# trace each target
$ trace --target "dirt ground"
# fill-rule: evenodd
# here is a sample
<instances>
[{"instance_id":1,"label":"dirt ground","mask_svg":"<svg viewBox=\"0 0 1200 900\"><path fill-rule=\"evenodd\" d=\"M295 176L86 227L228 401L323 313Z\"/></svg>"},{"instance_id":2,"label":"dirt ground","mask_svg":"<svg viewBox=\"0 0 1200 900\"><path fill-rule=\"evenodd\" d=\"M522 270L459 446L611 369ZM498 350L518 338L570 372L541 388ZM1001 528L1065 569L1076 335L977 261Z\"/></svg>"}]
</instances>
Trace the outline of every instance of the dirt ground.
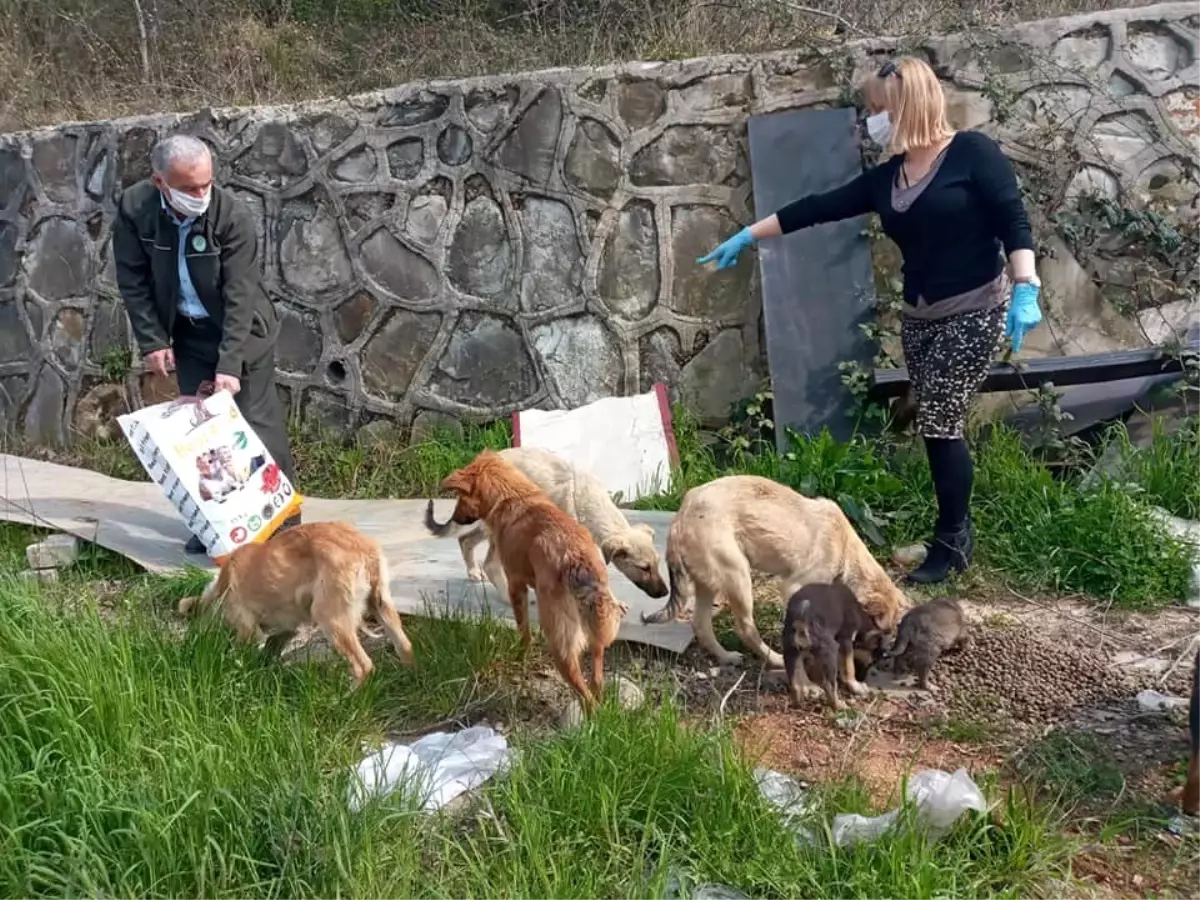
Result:
<instances>
[{"instance_id":1,"label":"dirt ground","mask_svg":"<svg viewBox=\"0 0 1200 900\"><path fill-rule=\"evenodd\" d=\"M1029 596L976 579L964 586L959 599L976 641L1007 632L1011 640L1043 649L1032 658L1061 664L1048 677L1056 708L995 721L980 717L981 703L940 692L918 692L911 681L873 675L869 682L881 688L836 716L816 700L800 708L790 708L782 677L752 662L741 670L718 668L694 644L669 667L690 708L698 714L731 716L739 742L758 765L788 773L805 784L856 777L879 812L897 804L904 776L922 768L1000 773L1002 783L1014 783L1032 768L1031 757L1044 746L1086 747L1081 764L1119 779L1119 794L1094 803L1086 796L1076 799L1067 823L1085 843L1074 870L1094 897L1200 896L1200 851L1193 821L1181 820L1183 836L1164 827L1175 811L1162 802L1168 790L1180 782L1188 754L1186 708L1145 712L1134 699L1140 690L1153 690L1180 698L1188 697L1200 626L1199 610L1176 608L1149 613L1116 611L1081 597L1051 598ZM764 582L756 586L756 618L766 641L779 649L779 594L774 584ZM1016 665L996 678L1006 680L1015 698L1039 695L1024 671ZM959 656L943 658L944 681L972 662ZM732 649L738 646L729 629L723 634L717 617L717 636ZM1112 824L1123 817L1152 824L1121 828Z\"/></svg>"}]
</instances>

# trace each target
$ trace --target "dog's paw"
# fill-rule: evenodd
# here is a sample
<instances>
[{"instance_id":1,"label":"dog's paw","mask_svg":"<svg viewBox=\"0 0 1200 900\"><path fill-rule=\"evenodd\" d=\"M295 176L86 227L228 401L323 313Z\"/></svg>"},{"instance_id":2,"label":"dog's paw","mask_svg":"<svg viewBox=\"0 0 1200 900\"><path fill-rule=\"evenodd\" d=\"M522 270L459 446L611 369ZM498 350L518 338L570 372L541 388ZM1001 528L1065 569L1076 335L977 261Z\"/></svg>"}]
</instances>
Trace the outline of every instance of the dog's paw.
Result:
<instances>
[{"instance_id":1,"label":"dog's paw","mask_svg":"<svg viewBox=\"0 0 1200 900\"><path fill-rule=\"evenodd\" d=\"M488 580L483 568L476 567L467 571L467 577L468 581L482 583Z\"/></svg>"},{"instance_id":2,"label":"dog's paw","mask_svg":"<svg viewBox=\"0 0 1200 900\"><path fill-rule=\"evenodd\" d=\"M812 684L808 684L800 688L800 693L806 700L815 700L820 698L823 696L823 692L820 687Z\"/></svg>"},{"instance_id":3,"label":"dog's paw","mask_svg":"<svg viewBox=\"0 0 1200 900\"><path fill-rule=\"evenodd\" d=\"M629 606L624 601L614 600L614 604L620 618L624 618L629 612Z\"/></svg>"},{"instance_id":4,"label":"dog's paw","mask_svg":"<svg viewBox=\"0 0 1200 900\"><path fill-rule=\"evenodd\" d=\"M721 654L716 656L716 661L718 665L730 667L740 666L743 661L743 654L735 651L725 651Z\"/></svg>"},{"instance_id":5,"label":"dog's paw","mask_svg":"<svg viewBox=\"0 0 1200 900\"><path fill-rule=\"evenodd\" d=\"M866 685L860 682L855 681L847 684L847 689L856 696L863 697L870 694L870 688Z\"/></svg>"}]
</instances>

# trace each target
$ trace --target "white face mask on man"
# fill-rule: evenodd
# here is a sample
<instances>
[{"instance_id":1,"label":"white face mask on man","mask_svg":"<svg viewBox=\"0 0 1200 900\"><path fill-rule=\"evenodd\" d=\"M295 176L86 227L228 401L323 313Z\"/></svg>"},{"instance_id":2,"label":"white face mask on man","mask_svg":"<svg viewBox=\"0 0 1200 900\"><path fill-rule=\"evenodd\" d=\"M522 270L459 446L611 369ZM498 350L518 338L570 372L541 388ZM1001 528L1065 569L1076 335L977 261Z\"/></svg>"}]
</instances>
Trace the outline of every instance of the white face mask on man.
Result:
<instances>
[{"instance_id":1,"label":"white face mask on man","mask_svg":"<svg viewBox=\"0 0 1200 900\"><path fill-rule=\"evenodd\" d=\"M204 214L208 209L211 198L211 186L202 195L196 196L168 187L167 188L166 200L174 209L187 218L195 218Z\"/></svg>"},{"instance_id":2,"label":"white face mask on man","mask_svg":"<svg viewBox=\"0 0 1200 900\"><path fill-rule=\"evenodd\" d=\"M891 134L890 114L885 110L878 113L868 116L866 120L866 127L868 135L874 142L882 147L886 146Z\"/></svg>"}]
</instances>

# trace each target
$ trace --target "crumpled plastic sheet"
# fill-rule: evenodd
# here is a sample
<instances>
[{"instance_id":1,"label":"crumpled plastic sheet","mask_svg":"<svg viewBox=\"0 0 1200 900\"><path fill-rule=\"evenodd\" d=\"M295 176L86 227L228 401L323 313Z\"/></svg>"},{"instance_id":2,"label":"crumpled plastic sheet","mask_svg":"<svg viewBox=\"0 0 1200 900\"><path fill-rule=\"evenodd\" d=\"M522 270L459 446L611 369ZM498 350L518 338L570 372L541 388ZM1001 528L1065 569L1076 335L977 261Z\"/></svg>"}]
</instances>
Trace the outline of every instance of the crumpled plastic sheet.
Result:
<instances>
[{"instance_id":1,"label":"crumpled plastic sheet","mask_svg":"<svg viewBox=\"0 0 1200 900\"><path fill-rule=\"evenodd\" d=\"M379 749L365 756L356 767L349 789L348 803L352 811L359 811L370 802L387 796L399 789L407 800L424 811L431 812L443 808L458 796L477 788L510 765L513 755L504 736L489 727L477 726L456 733L438 732L427 735L408 746L387 742Z\"/></svg>"},{"instance_id":2,"label":"crumpled plastic sheet","mask_svg":"<svg viewBox=\"0 0 1200 900\"><path fill-rule=\"evenodd\" d=\"M907 782L906 799L914 807L923 831L930 840L939 840L966 811L971 810L982 813L987 811L987 802L979 788L963 768L951 774L942 770L926 769L917 771ZM893 827L901 812L896 809L874 817L851 814L840 814L834 817L831 830L834 843L841 848L876 841ZM785 822L803 813L806 809L803 789L793 778L772 770L757 769L754 774L763 796L783 814ZM816 839L810 831L793 822L787 823L797 833L797 842L806 845L816 844Z\"/></svg>"},{"instance_id":3,"label":"crumpled plastic sheet","mask_svg":"<svg viewBox=\"0 0 1200 900\"><path fill-rule=\"evenodd\" d=\"M1189 702L1188 698L1166 695L1154 690L1142 690L1136 695L1135 699L1140 710L1144 712L1164 712L1178 708L1185 708Z\"/></svg>"}]
</instances>

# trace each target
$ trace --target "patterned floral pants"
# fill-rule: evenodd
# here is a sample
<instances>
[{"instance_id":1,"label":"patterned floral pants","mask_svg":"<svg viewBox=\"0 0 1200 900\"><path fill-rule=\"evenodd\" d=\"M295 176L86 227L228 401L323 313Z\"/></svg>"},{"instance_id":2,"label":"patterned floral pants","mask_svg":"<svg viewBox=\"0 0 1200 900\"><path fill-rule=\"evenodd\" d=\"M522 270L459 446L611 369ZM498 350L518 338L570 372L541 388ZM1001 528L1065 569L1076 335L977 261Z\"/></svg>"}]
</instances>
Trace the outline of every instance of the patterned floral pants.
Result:
<instances>
[{"instance_id":1,"label":"patterned floral pants","mask_svg":"<svg viewBox=\"0 0 1200 900\"><path fill-rule=\"evenodd\" d=\"M901 342L910 381L917 404L917 429L922 438L962 439L971 400L987 375L993 355L1005 326L1007 308L1006 304L991 310L964 313L935 320L902 317Z\"/></svg>"}]
</instances>

